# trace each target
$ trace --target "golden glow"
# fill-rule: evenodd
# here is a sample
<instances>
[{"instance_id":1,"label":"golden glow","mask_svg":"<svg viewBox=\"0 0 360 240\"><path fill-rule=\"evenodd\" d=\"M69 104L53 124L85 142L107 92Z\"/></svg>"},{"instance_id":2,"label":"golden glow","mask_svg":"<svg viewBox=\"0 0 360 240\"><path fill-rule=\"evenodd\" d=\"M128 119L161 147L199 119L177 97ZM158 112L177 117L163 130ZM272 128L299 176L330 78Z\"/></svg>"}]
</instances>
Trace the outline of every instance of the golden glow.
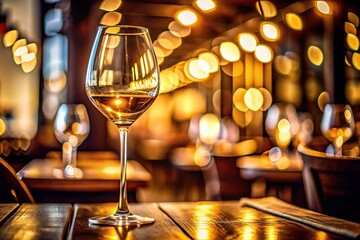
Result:
<instances>
[{"instance_id":1,"label":"golden glow","mask_svg":"<svg viewBox=\"0 0 360 240\"><path fill-rule=\"evenodd\" d=\"M276 70L278 72L284 75L288 75L291 72L292 68L292 62L289 58L285 56L279 55L280 56L276 56L274 62L274 67Z\"/></svg>"},{"instance_id":2,"label":"golden glow","mask_svg":"<svg viewBox=\"0 0 360 240\"><path fill-rule=\"evenodd\" d=\"M244 51L249 52L254 52L256 47L258 43L258 40L254 34L250 33L241 33L238 35L238 39L239 45Z\"/></svg>"},{"instance_id":3,"label":"golden glow","mask_svg":"<svg viewBox=\"0 0 360 240\"><path fill-rule=\"evenodd\" d=\"M324 109L326 105L326 104L330 103L330 97L329 93L325 92L323 92L319 95L318 100L318 106L321 111L324 111Z\"/></svg>"},{"instance_id":4,"label":"golden glow","mask_svg":"<svg viewBox=\"0 0 360 240\"><path fill-rule=\"evenodd\" d=\"M172 21L169 25L168 27L171 33L175 36L181 37L185 37L191 34L191 28L178 23L177 21Z\"/></svg>"},{"instance_id":5,"label":"golden glow","mask_svg":"<svg viewBox=\"0 0 360 240\"><path fill-rule=\"evenodd\" d=\"M26 73L28 73L34 70L37 64L37 58L35 57L33 57L30 61L22 62L21 66L23 71ZM31 58L31 57L32 56L28 57Z\"/></svg>"},{"instance_id":6,"label":"golden glow","mask_svg":"<svg viewBox=\"0 0 360 240\"><path fill-rule=\"evenodd\" d=\"M303 24L302 20L297 14L293 13L286 13L285 16L285 21L288 26L293 29L299 31L303 29Z\"/></svg>"},{"instance_id":7,"label":"golden glow","mask_svg":"<svg viewBox=\"0 0 360 240\"><path fill-rule=\"evenodd\" d=\"M22 63L23 62L29 62L33 60L35 58L36 58L35 54L33 53L27 53L29 54L25 54L21 56Z\"/></svg>"},{"instance_id":8,"label":"golden glow","mask_svg":"<svg viewBox=\"0 0 360 240\"><path fill-rule=\"evenodd\" d=\"M34 53L36 55L38 51L38 48L36 43L29 43L31 44L27 44L26 46L28 50L29 53Z\"/></svg>"},{"instance_id":9,"label":"golden glow","mask_svg":"<svg viewBox=\"0 0 360 240\"><path fill-rule=\"evenodd\" d=\"M202 11L207 12L214 10L216 7L216 3L214 1L210 0L196 0L195 4L199 7Z\"/></svg>"},{"instance_id":10,"label":"golden glow","mask_svg":"<svg viewBox=\"0 0 360 240\"><path fill-rule=\"evenodd\" d=\"M210 113L207 113L200 118L199 125L199 132L201 141L202 141L207 144L213 144L216 142L220 135L220 122L219 118L215 115Z\"/></svg>"},{"instance_id":11,"label":"golden glow","mask_svg":"<svg viewBox=\"0 0 360 240\"><path fill-rule=\"evenodd\" d=\"M112 49L116 48L119 45L120 41L120 37L115 35L110 35L107 37L106 46L107 48Z\"/></svg>"},{"instance_id":12,"label":"golden glow","mask_svg":"<svg viewBox=\"0 0 360 240\"><path fill-rule=\"evenodd\" d=\"M357 51L359 48L359 40L357 36L351 33L348 33L346 37L346 40L347 44L351 50Z\"/></svg>"},{"instance_id":13,"label":"golden glow","mask_svg":"<svg viewBox=\"0 0 360 240\"><path fill-rule=\"evenodd\" d=\"M186 8L178 11L175 16L178 21L183 25L186 26L190 26L196 23L198 19L198 18L195 12L191 9Z\"/></svg>"},{"instance_id":14,"label":"golden glow","mask_svg":"<svg viewBox=\"0 0 360 240\"><path fill-rule=\"evenodd\" d=\"M0 119L0 136L4 134L6 130L6 125L5 121L1 118Z\"/></svg>"},{"instance_id":15,"label":"golden glow","mask_svg":"<svg viewBox=\"0 0 360 240\"><path fill-rule=\"evenodd\" d=\"M240 112L237 108L233 108L233 113L232 111L234 121L241 127L245 127L249 125L253 119L253 111Z\"/></svg>"},{"instance_id":16,"label":"golden glow","mask_svg":"<svg viewBox=\"0 0 360 240\"><path fill-rule=\"evenodd\" d=\"M179 47L182 43L182 38L174 35L169 31L164 31L166 32L163 32L159 35L157 41L158 39L159 44L163 47L167 49L174 49Z\"/></svg>"},{"instance_id":17,"label":"golden glow","mask_svg":"<svg viewBox=\"0 0 360 240\"><path fill-rule=\"evenodd\" d=\"M244 96L244 101L247 107L253 111L258 111L262 106L264 101L262 93L257 89L255 88L249 88L246 92Z\"/></svg>"},{"instance_id":18,"label":"golden glow","mask_svg":"<svg viewBox=\"0 0 360 240\"><path fill-rule=\"evenodd\" d=\"M198 55L199 61L201 60L206 61L209 67L209 71L207 72L212 73L217 72L219 70L219 66L220 62L218 58L214 53L210 52L205 52Z\"/></svg>"},{"instance_id":19,"label":"golden glow","mask_svg":"<svg viewBox=\"0 0 360 240\"><path fill-rule=\"evenodd\" d=\"M26 45L27 43L26 39L20 39L18 40L14 43L12 47L12 52L14 56L15 51L19 48Z\"/></svg>"},{"instance_id":20,"label":"golden glow","mask_svg":"<svg viewBox=\"0 0 360 240\"><path fill-rule=\"evenodd\" d=\"M359 27L359 18L355 13L349 12L348 13L348 20L356 26L354 27Z\"/></svg>"},{"instance_id":21,"label":"golden glow","mask_svg":"<svg viewBox=\"0 0 360 240\"><path fill-rule=\"evenodd\" d=\"M26 46L22 46L20 47L19 47L15 50L13 54L14 54L15 57L20 57L27 54L28 52L28 48Z\"/></svg>"},{"instance_id":22,"label":"golden glow","mask_svg":"<svg viewBox=\"0 0 360 240\"><path fill-rule=\"evenodd\" d=\"M245 103L244 98L246 91L247 90L243 88L239 88L234 92L233 97L233 101L234 105L239 111L246 112L248 109L247 105Z\"/></svg>"},{"instance_id":23,"label":"golden glow","mask_svg":"<svg viewBox=\"0 0 360 240\"><path fill-rule=\"evenodd\" d=\"M269 109L272 103L272 96L270 92L265 88L259 88L259 91L262 93L264 101L261 110L264 111L268 110L268 107Z\"/></svg>"},{"instance_id":24,"label":"golden glow","mask_svg":"<svg viewBox=\"0 0 360 240\"><path fill-rule=\"evenodd\" d=\"M120 27L118 26L115 27L115 26L111 27L108 27L105 32L111 34L115 34L119 33L120 29Z\"/></svg>"},{"instance_id":25,"label":"golden glow","mask_svg":"<svg viewBox=\"0 0 360 240\"><path fill-rule=\"evenodd\" d=\"M353 118L352 113L349 109L346 109L344 112L345 119L349 122L352 121Z\"/></svg>"},{"instance_id":26,"label":"golden glow","mask_svg":"<svg viewBox=\"0 0 360 240\"><path fill-rule=\"evenodd\" d=\"M307 54L310 61L312 63L317 66L321 65L323 61L323 54L320 48L316 46L310 46L308 49Z\"/></svg>"},{"instance_id":27,"label":"golden glow","mask_svg":"<svg viewBox=\"0 0 360 240\"><path fill-rule=\"evenodd\" d=\"M356 52L354 53L353 53L352 57L351 61L352 59L352 65L358 70L360 70L360 54Z\"/></svg>"},{"instance_id":28,"label":"golden glow","mask_svg":"<svg viewBox=\"0 0 360 240\"><path fill-rule=\"evenodd\" d=\"M187 88L183 89L180 89L174 93L173 99L174 103L174 114L173 112L174 119L179 121L190 120L194 115L205 113L206 107L206 103L205 96L195 88Z\"/></svg>"},{"instance_id":29,"label":"golden glow","mask_svg":"<svg viewBox=\"0 0 360 240\"><path fill-rule=\"evenodd\" d=\"M315 1L315 8L321 13L327 15L332 14L332 10L328 2L324 1Z\"/></svg>"},{"instance_id":30,"label":"golden glow","mask_svg":"<svg viewBox=\"0 0 360 240\"><path fill-rule=\"evenodd\" d=\"M255 8L256 6L256 9L260 15L264 15L265 18L269 18L273 17L277 15L277 10L274 4L270 1L256 1ZM260 6L259 4L260 2Z\"/></svg>"},{"instance_id":31,"label":"golden glow","mask_svg":"<svg viewBox=\"0 0 360 240\"><path fill-rule=\"evenodd\" d=\"M3 39L3 43L5 47L9 47L13 45L17 39L18 39L19 35L17 30L11 30L4 34Z\"/></svg>"},{"instance_id":32,"label":"golden glow","mask_svg":"<svg viewBox=\"0 0 360 240\"><path fill-rule=\"evenodd\" d=\"M278 27L275 23L269 22L262 22L260 26L260 32L262 36L265 40L273 42L278 40L280 37L280 31Z\"/></svg>"},{"instance_id":33,"label":"golden glow","mask_svg":"<svg viewBox=\"0 0 360 240\"><path fill-rule=\"evenodd\" d=\"M345 31L346 33L350 33L356 35L357 33L357 32L356 28L354 24L350 22L345 22L344 29L345 27Z\"/></svg>"},{"instance_id":34,"label":"golden glow","mask_svg":"<svg viewBox=\"0 0 360 240\"><path fill-rule=\"evenodd\" d=\"M106 12L102 17L100 21L101 26L102 25L109 26L113 26L121 22L122 14L118 12Z\"/></svg>"},{"instance_id":35,"label":"golden glow","mask_svg":"<svg viewBox=\"0 0 360 240\"><path fill-rule=\"evenodd\" d=\"M194 155L194 160L195 164L201 167L204 167L210 163L211 157L210 153L208 149L204 147L197 147L195 152ZM200 133L200 139L201 137L201 131ZM211 142L210 144L212 144Z\"/></svg>"},{"instance_id":36,"label":"golden glow","mask_svg":"<svg viewBox=\"0 0 360 240\"><path fill-rule=\"evenodd\" d=\"M116 10L121 6L122 2L121 0L103 0L100 5L99 9L106 11L114 11Z\"/></svg>"},{"instance_id":37,"label":"golden glow","mask_svg":"<svg viewBox=\"0 0 360 240\"><path fill-rule=\"evenodd\" d=\"M239 60L240 58L240 51L236 44L235 44L232 42L222 42L220 45L220 53L222 57L226 60L230 62L234 62Z\"/></svg>"},{"instance_id":38,"label":"golden glow","mask_svg":"<svg viewBox=\"0 0 360 240\"><path fill-rule=\"evenodd\" d=\"M281 119L278 123L277 127L279 132L284 133L289 132L290 130L290 124L288 120L286 119Z\"/></svg>"},{"instance_id":39,"label":"golden glow","mask_svg":"<svg viewBox=\"0 0 360 240\"><path fill-rule=\"evenodd\" d=\"M261 62L265 63L269 63L273 58L273 54L272 50L269 46L262 44L260 44L256 47L255 52L255 57Z\"/></svg>"},{"instance_id":40,"label":"golden glow","mask_svg":"<svg viewBox=\"0 0 360 240\"><path fill-rule=\"evenodd\" d=\"M188 68L189 72L195 79L196 80L204 80L208 78L209 77L209 73L204 71L203 70L200 65L199 60L200 59L192 59L190 60L189 61ZM207 62L203 61L203 65L205 63Z\"/></svg>"}]
</instances>

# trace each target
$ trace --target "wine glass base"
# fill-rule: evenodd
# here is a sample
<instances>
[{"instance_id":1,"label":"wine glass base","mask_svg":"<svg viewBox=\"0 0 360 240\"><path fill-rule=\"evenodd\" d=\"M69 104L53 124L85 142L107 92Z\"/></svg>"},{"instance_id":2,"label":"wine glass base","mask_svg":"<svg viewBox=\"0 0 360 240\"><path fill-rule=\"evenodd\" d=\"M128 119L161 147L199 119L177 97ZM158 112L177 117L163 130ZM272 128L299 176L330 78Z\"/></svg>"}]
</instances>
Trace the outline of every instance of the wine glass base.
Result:
<instances>
[{"instance_id":1,"label":"wine glass base","mask_svg":"<svg viewBox=\"0 0 360 240\"><path fill-rule=\"evenodd\" d=\"M132 214L121 215L117 215L113 214L115 215L105 216L97 216L89 218L89 222L90 224L99 225L122 226L140 226L146 224L150 224L154 222L155 221L153 218L145 217L140 216Z\"/></svg>"}]
</instances>

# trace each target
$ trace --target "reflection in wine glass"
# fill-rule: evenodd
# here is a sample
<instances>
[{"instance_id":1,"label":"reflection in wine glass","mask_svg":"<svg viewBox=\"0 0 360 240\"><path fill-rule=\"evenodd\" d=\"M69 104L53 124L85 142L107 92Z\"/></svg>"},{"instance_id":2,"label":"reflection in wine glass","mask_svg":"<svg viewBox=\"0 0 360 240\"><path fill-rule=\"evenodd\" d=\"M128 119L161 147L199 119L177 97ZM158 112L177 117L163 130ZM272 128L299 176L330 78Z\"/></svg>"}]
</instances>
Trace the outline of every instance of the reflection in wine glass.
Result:
<instances>
[{"instance_id":1,"label":"reflection in wine glass","mask_svg":"<svg viewBox=\"0 0 360 240\"><path fill-rule=\"evenodd\" d=\"M90 125L88 116L86 108L83 104L62 104L59 108L56 115L54 123L55 136L62 145L63 162L66 164L64 171L65 177L73 177L80 174L76 172L81 170L77 168L77 149L84 141L87 137L89 133L90 129Z\"/></svg>"},{"instance_id":2,"label":"reflection in wine glass","mask_svg":"<svg viewBox=\"0 0 360 240\"><path fill-rule=\"evenodd\" d=\"M277 147L268 153L274 153L270 158L274 161L279 158L284 154L287 154L287 149L289 145L299 129L299 122L297 114L295 107L291 104L287 103L278 103L274 104L269 108L265 122L265 128L271 140Z\"/></svg>"},{"instance_id":3,"label":"reflection in wine glass","mask_svg":"<svg viewBox=\"0 0 360 240\"><path fill-rule=\"evenodd\" d=\"M135 215L130 212L127 201L126 182L127 152L127 135L129 127L149 108L156 98L159 92L159 78L160 72L151 42L148 30L142 27L117 25L108 27L105 26L99 27L93 46L89 60L86 78L86 91L89 98L92 103L101 113L115 124L119 128L120 142L120 192L118 207L115 213L109 216L105 216L93 217L89 219L89 224L94 224L120 226L138 226L155 222L152 218Z\"/></svg>"},{"instance_id":4,"label":"reflection in wine glass","mask_svg":"<svg viewBox=\"0 0 360 240\"><path fill-rule=\"evenodd\" d=\"M333 144L328 147L327 152L329 154L333 154L337 156L342 156L342 147L345 142L353 136L355 129L354 116L350 105L340 104L327 104L324 109L323 115L321 123L321 133Z\"/></svg>"}]
</instances>

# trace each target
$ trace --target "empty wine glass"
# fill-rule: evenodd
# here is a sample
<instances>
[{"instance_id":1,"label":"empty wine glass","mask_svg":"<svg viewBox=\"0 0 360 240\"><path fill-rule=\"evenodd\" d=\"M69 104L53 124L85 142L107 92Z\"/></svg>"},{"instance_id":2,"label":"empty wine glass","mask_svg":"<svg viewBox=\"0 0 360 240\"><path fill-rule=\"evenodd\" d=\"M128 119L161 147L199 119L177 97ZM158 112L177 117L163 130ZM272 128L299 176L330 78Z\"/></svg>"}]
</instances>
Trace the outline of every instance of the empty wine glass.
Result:
<instances>
[{"instance_id":1,"label":"empty wine glass","mask_svg":"<svg viewBox=\"0 0 360 240\"><path fill-rule=\"evenodd\" d=\"M64 171L65 177L73 177L76 175L76 171L81 171L77 167L77 149L84 141L87 137L89 133L90 129L90 124L86 108L83 104L61 104L58 110L55 118L54 125L55 135L58 140L63 146L62 148L63 160L66 165Z\"/></svg>"},{"instance_id":2,"label":"empty wine glass","mask_svg":"<svg viewBox=\"0 0 360 240\"><path fill-rule=\"evenodd\" d=\"M281 157L281 155L286 155L288 147L294 137L299 129L299 122L296 110L292 104L288 103L276 103L269 108L265 122L265 129L269 136L271 141L277 146L269 151L270 159L273 161L275 161Z\"/></svg>"},{"instance_id":3,"label":"empty wine glass","mask_svg":"<svg viewBox=\"0 0 360 240\"><path fill-rule=\"evenodd\" d=\"M332 145L329 146L333 148L333 151L327 150L327 154L333 152L333 154L337 156L342 156L342 147L345 142L353 136L355 129L354 116L350 105L344 104L327 104L324 109L323 115L321 123L321 132L328 140L332 142Z\"/></svg>"},{"instance_id":4,"label":"empty wine glass","mask_svg":"<svg viewBox=\"0 0 360 240\"><path fill-rule=\"evenodd\" d=\"M153 218L139 216L131 213L128 206L126 187L127 147L127 135L129 127L149 108L156 98L159 92L159 79L160 73L155 54L152 45L148 30L142 27L134 26L117 25L108 27L104 26L99 27L97 33L90 56L89 61L86 78L86 91L90 100L98 110L118 127L120 138L120 190L118 206L116 212L109 216L90 217L89 223L94 224L120 226L138 226L154 222Z\"/></svg>"}]
</instances>

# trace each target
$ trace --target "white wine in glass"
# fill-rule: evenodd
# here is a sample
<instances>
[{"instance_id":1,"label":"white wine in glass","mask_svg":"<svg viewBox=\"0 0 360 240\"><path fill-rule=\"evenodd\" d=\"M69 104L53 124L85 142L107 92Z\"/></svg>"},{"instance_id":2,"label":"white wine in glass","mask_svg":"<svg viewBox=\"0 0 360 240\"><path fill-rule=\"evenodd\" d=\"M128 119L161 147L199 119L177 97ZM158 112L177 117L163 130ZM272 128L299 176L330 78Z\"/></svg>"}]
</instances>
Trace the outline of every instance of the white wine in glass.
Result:
<instances>
[{"instance_id":1,"label":"white wine in glass","mask_svg":"<svg viewBox=\"0 0 360 240\"><path fill-rule=\"evenodd\" d=\"M342 156L342 147L345 142L351 138L355 131L355 126L353 113L350 105L340 104L327 104L324 109L323 115L321 123L321 132L328 140L332 142L332 146L334 149L334 155L338 156Z\"/></svg>"},{"instance_id":2,"label":"white wine in glass","mask_svg":"<svg viewBox=\"0 0 360 240\"><path fill-rule=\"evenodd\" d=\"M116 212L109 216L96 216L89 219L90 224L108 225L117 226L138 226L154 222L154 218L139 216L131 213L128 206L126 184L127 150L127 135L129 127L150 107L158 95L159 91L159 79L160 73L148 30L146 28L137 26L118 25L114 26L99 26L89 60L86 78L86 92L90 100L102 114L114 123L119 128L120 142L120 189L118 206Z\"/></svg>"}]
</instances>

